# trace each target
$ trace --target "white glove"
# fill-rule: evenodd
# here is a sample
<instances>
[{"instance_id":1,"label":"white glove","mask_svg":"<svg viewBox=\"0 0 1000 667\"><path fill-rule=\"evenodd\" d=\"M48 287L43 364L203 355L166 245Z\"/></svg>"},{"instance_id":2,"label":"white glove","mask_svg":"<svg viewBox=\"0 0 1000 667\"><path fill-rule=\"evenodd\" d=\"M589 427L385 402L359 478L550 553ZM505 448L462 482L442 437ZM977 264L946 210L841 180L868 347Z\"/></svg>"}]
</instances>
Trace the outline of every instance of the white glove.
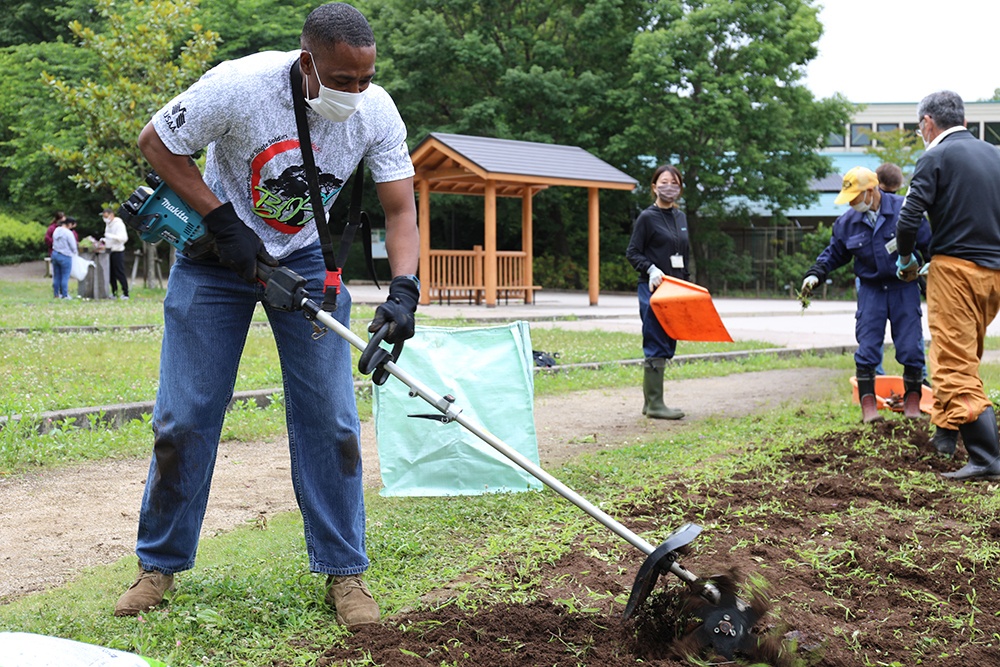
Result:
<instances>
[{"instance_id":1,"label":"white glove","mask_svg":"<svg viewBox=\"0 0 1000 667\"><path fill-rule=\"evenodd\" d=\"M648 285L650 292L654 292L661 283L665 275L654 263L647 270L649 277Z\"/></svg>"},{"instance_id":2,"label":"white glove","mask_svg":"<svg viewBox=\"0 0 1000 667\"><path fill-rule=\"evenodd\" d=\"M810 293L816 286L819 282L819 278L813 275L808 275L803 281L800 292L805 293Z\"/></svg>"}]
</instances>

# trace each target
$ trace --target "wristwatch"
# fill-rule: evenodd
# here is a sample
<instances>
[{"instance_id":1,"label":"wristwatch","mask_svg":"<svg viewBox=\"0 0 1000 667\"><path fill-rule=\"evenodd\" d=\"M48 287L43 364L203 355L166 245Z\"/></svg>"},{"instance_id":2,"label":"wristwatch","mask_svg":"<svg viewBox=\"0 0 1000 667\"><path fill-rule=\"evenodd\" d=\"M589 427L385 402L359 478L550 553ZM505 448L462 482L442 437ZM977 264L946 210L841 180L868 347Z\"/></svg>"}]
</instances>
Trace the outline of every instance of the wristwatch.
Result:
<instances>
[{"instance_id":1,"label":"wristwatch","mask_svg":"<svg viewBox=\"0 0 1000 667\"><path fill-rule=\"evenodd\" d=\"M396 276L395 280L396 279L405 279L413 282L419 293L421 286L420 281L416 275L412 274L404 274L404 275Z\"/></svg>"}]
</instances>

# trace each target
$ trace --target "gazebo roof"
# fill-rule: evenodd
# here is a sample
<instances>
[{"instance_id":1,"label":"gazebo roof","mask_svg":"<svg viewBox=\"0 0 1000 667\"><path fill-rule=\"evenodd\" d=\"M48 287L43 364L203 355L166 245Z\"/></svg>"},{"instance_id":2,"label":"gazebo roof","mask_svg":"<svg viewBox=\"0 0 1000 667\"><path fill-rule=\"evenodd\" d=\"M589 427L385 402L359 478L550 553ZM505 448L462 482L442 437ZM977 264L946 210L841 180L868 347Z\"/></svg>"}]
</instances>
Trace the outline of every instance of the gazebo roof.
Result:
<instances>
[{"instance_id":1,"label":"gazebo roof","mask_svg":"<svg viewBox=\"0 0 1000 667\"><path fill-rule=\"evenodd\" d=\"M416 172L415 182L428 181L431 192L484 195L487 180L496 182L498 196L522 196L527 187L537 191L552 185L625 190L632 190L639 184L635 179L579 147L444 133L431 133L414 149L411 156Z\"/></svg>"}]
</instances>

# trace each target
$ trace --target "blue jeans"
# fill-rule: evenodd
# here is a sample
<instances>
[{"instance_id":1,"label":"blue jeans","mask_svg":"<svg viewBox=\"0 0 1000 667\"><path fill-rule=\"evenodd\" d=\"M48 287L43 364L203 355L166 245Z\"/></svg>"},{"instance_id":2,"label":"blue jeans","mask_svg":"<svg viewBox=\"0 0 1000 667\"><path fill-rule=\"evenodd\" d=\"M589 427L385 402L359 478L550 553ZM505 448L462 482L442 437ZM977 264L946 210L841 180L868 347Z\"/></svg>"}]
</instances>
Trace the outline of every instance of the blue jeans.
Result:
<instances>
[{"instance_id":1,"label":"blue jeans","mask_svg":"<svg viewBox=\"0 0 1000 667\"><path fill-rule=\"evenodd\" d=\"M650 305L650 301L652 294L649 289L647 281L640 281L637 287L640 315L642 326L643 351L645 358L660 358L673 359L676 348L676 341L666 334L656 317L654 312Z\"/></svg>"},{"instance_id":2,"label":"blue jeans","mask_svg":"<svg viewBox=\"0 0 1000 667\"><path fill-rule=\"evenodd\" d=\"M53 277L53 293L55 298L68 298L68 288L72 265L72 257L58 252L51 253L51 266Z\"/></svg>"},{"instance_id":3,"label":"blue jeans","mask_svg":"<svg viewBox=\"0 0 1000 667\"><path fill-rule=\"evenodd\" d=\"M159 386L153 417L154 447L140 513L136 553L143 568L170 574L193 568L226 409L232 397L238 369L253 311L263 295L262 285L244 283L233 271L215 264L198 263L179 256L170 274L164 308L165 322ZM310 569L314 572L341 576L363 573L369 564L365 549L365 526L359 420L355 400L349 343L332 332L314 341L312 325L300 312L281 312L264 305L276 342L282 371L293 487L303 520ZM307 290L320 301L325 269L318 244L287 256L282 264L309 280ZM348 327L351 298L343 288L334 317Z\"/></svg>"}]
</instances>

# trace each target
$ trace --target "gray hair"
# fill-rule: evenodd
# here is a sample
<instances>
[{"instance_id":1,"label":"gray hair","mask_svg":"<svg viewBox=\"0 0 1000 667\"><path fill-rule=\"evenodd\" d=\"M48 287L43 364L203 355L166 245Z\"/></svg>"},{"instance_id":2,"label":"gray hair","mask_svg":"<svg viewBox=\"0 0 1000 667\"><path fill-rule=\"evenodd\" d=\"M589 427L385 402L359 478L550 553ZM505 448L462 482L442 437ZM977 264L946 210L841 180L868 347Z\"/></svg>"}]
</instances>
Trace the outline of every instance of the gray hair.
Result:
<instances>
[{"instance_id":1,"label":"gray hair","mask_svg":"<svg viewBox=\"0 0 1000 667\"><path fill-rule=\"evenodd\" d=\"M323 46L332 47L334 43L342 42L352 47L367 47L374 46L375 40L371 27L364 15L351 5L339 2L322 5L313 10L306 19L301 36L302 48L306 50Z\"/></svg>"},{"instance_id":2,"label":"gray hair","mask_svg":"<svg viewBox=\"0 0 1000 667\"><path fill-rule=\"evenodd\" d=\"M951 91L939 91L926 96L919 104L917 112L918 120L929 115L939 129L945 130L955 126L960 126L965 124L964 104L962 99L958 94Z\"/></svg>"}]
</instances>

